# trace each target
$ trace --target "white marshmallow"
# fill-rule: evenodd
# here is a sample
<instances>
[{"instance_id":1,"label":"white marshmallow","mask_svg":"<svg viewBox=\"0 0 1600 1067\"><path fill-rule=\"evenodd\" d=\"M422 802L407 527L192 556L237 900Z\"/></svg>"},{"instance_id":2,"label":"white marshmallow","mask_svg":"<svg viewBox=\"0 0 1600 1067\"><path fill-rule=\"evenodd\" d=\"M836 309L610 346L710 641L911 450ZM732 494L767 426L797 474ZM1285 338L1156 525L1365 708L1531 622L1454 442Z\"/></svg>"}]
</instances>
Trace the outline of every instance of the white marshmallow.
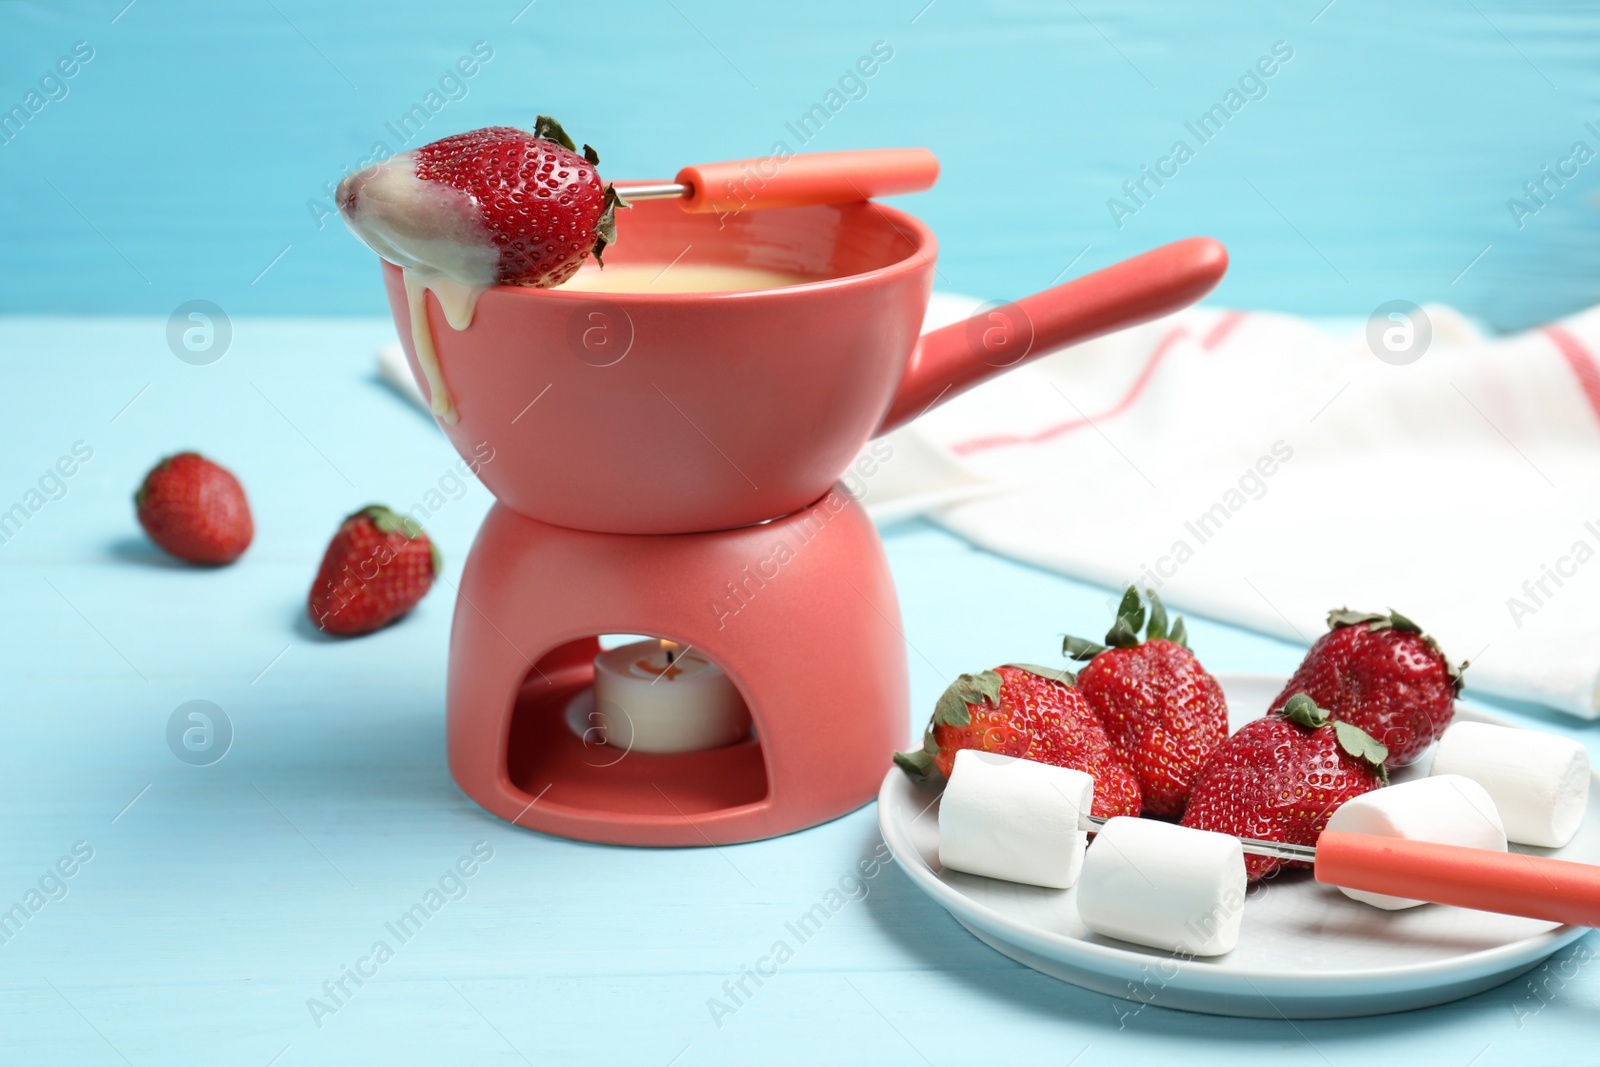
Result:
<instances>
[{"instance_id":1,"label":"white marshmallow","mask_svg":"<svg viewBox=\"0 0 1600 1067\"><path fill-rule=\"evenodd\" d=\"M939 806L939 857L943 868L1052 888L1068 888L1077 881L1088 838L1079 821L1092 807L1094 778L1084 772L967 748L958 752Z\"/></svg>"},{"instance_id":2,"label":"white marshmallow","mask_svg":"<svg viewBox=\"0 0 1600 1067\"><path fill-rule=\"evenodd\" d=\"M1330 816L1326 830L1383 836L1506 852L1507 838L1494 802L1487 791L1475 781L1462 775L1444 774L1380 788L1347 801ZM1340 891L1351 898L1385 910L1398 910L1417 906L1425 902L1339 886Z\"/></svg>"},{"instance_id":3,"label":"white marshmallow","mask_svg":"<svg viewBox=\"0 0 1600 1067\"><path fill-rule=\"evenodd\" d=\"M1084 924L1095 933L1188 956L1217 956L1231 951L1238 943L1247 886L1247 875L1240 840L1230 836L1142 818L1117 817L1107 821L1088 850L1077 892L1078 911Z\"/></svg>"},{"instance_id":4,"label":"white marshmallow","mask_svg":"<svg viewBox=\"0 0 1600 1067\"><path fill-rule=\"evenodd\" d=\"M1561 735L1474 722L1460 722L1449 727L1439 741L1430 773L1463 775L1478 782L1494 800L1510 841L1542 847L1563 847L1573 839L1586 813L1591 773L1589 755L1581 743Z\"/></svg>"}]
</instances>

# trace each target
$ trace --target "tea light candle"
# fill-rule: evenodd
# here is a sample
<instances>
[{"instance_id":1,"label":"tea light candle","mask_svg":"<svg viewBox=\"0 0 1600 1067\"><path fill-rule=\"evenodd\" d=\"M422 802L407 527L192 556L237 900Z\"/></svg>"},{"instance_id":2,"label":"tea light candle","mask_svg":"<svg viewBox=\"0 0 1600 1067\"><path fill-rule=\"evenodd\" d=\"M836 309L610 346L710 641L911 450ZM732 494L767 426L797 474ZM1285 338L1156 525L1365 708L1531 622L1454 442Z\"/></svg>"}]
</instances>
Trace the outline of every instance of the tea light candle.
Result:
<instances>
[{"instance_id":1,"label":"tea light candle","mask_svg":"<svg viewBox=\"0 0 1600 1067\"><path fill-rule=\"evenodd\" d=\"M663 639L650 639L603 651L595 659L594 695L596 711L608 745L626 750L653 753L676 753L720 747L744 739L752 722L742 697L728 676L705 656Z\"/></svg>"}]
</instances>

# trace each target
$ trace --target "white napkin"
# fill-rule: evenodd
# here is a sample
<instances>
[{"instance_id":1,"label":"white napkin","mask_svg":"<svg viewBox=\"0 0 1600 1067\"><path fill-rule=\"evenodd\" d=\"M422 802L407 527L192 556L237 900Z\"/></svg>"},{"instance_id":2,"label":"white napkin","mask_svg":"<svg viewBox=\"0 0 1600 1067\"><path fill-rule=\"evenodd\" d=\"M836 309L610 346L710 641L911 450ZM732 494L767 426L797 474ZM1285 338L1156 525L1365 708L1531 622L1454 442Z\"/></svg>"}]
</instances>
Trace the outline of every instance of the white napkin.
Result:
<instances>
[{"instance_id":1,"label":"white napkin","mask_svg":"<svg viewBox=\"0 0 1600 1067\"><path fill-rule=\"evenodd\" d=\"M1453 659L1470 658L1469 689L1537 702L1590 719L1600 713L1600 308L1515 338L1485 339L1453 309L1428 306L1433 342L1416 362L1398 366L1376 359L1359 327L1341 336L1285 315L1196 308L1026 365L948 403L887 438L894 454L864 486L864 502L880 519L918 512L977 544L1011 557L1117 588L1133 580L1155 588L1174 605L1307 643L1323 632L1330 608L1396 609L1422 623ZM939 293L929 314L929 327L959 318L978 301Z\"/></svg>"}]
</instances>

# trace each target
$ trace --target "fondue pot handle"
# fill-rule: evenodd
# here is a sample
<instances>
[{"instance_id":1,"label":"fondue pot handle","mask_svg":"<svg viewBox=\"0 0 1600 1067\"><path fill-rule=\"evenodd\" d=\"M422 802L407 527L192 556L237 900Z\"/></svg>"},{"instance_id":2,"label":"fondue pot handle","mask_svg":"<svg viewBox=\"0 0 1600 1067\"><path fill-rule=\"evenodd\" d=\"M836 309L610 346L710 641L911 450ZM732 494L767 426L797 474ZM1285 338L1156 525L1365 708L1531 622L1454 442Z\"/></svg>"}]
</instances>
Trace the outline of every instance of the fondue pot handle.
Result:
<instances>
[{"instance_id":1,"label":"fondue pot handle","mask_svg":"<svg viewBox=\"0 0 1600 1067\"><path fill-rule=\"evenodd\" d=\"M694 165L680 169L674 181L683 188L681 205L685 211L699 213L724 212L850 202L929 189L939 176L939 162L933 153L925 147L824 152ZM627 197L634 192L624 185L618 190Z\"/></svg>"},{"instance_id":2,"label":"fondue pot handle","mask_svg":"<svg viewBox=\"0 0 1600 1067\"><path fill-rule=\"evenodd\" d=\"M1177 241L1015 302L987 308L972 318L923 335L907 366L897 392L875 434L887 433L994 375L1067 346L1177 311L1201 299L1217 285L1228 267L1226 249L1213 238L1195 237Z\"/></svg>"}]
</instances>

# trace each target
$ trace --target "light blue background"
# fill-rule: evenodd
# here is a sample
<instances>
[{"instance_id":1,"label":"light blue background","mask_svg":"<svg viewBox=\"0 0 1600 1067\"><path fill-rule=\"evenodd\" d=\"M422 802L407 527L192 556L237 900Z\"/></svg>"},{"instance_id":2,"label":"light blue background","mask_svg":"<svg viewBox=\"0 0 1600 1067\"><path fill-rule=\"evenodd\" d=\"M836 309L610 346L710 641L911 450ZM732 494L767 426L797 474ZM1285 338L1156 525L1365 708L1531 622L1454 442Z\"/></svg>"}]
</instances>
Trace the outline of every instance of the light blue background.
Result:
<instances>
[{"instance_id":1,"label":"light blue background","mask_svg":"<svg viewBox=\"0 0 1600 1067\"><path fill-rule=\"evenodd\" d=\"M0 553L0 859L0 907L20 898L79 839L96 857L0 953L0 1063L244 1063L970 1063L994 1058L1085 1067L1133 1062L1495 1065L1593 1062L1600 981L1574 958L1465 1002L1401 1016L1342 1022L1233 1021L1126 1005L1040 976L984 948L889 867L740 1012L717 1028L705 1004L878 843L872 807L790 838L715 851L614 850L519 832L483 814L453 786L443 760L443 678L452 588L488 496L473 483L429 522L447 560L446 582L404 623L359 642L321 640L302 621L304 591L337 518L374 499L405 508L445 481L457 461L435 426L373 380L369 352L394 336L386 319L290 317L382 313L374 261L334 222L319 230L306 206L479 39L496 54L426 135L552 112L602 151L609 176L666 175L685 162L762 153L878 39L896 55L810 148L927 143L947 166L939 190L907 202L942 234L941 287L1004 297L1074 274L1190 232L1227 240L1235 261L1219 302L1359 316L1386 299L1448 299L1506 328L1545 320L1593 300L1596 163L1518 232L1504 202L1600 118L1593 59L1600 14L1577 6L1312 4L818 4L785 8L678 0L627 7L568 3L321 5L285 0L211 4L117 3L0 6L0 107L8 106L80 39L96 56L0 155L0 312L0 362L9 401L0 422L0 507L9 507L77 440L95 455ZM1052 660L1060 631L1090 629L1106 612L1107 591L1013 565L915 522L885 532L910 643L915 725L953 674L1009 659ZM237 470L252 495L258 539L239 565L213 573L174 565L139 536L128 496L155 456L198 446ZM1296 57L1120 232L1104 204L1280 38ZM305 1005L477 840L496 858L346 1006L317 1029ZM233 751L212 768L180 764L165 745L168 715L191 698L217 701L237 730ZM233 313L234 347L212 367L181 364L166 347L166 315L196 297ZM1190 632L1212 670L1288 671L1300 649L1197 619ZM1594 742L1600 727L1520 713Z\"/></svg>"},{"instance_id":2,"label":"light blue background","mask_svg":"<svg viewBox=\"0 0 1600 1067\"><path fill-rule=\"evenodd\" d=\"M787 5L680 0L619 4L510 0L479 4L135 1L110 2L0 5L0 104L8 108L79 39L95 57L0 153L0 309L167 313L184 299L209 298L233 313L382 313L372 260L334 220L319 228L306 203L367 155L385 130L480 40L495 56L413 141L549 112L600 150L608 177L662 177L691 162L761 155L878 40L895 56L807 147L820 149L921 143L937 151L946 168L937 192L908 201L942 236L942 287L1010 299L1049 284L1087 245L1074 274L1192 232L1225 240L1235 260L1218 302L1320 313L1365 314L1387 299L1450 301L1504 329L1534 324L1594 303L1600 270L1595 162L1518 229L1505 202L1583 139L1600 151L1600 67L1593 63L1600 13L1592 4L1384 3L1368 0L1170 4L849 0ZM1280 39L1295 57L1204 147L1184 131ZM1105 203L1183 138L1197 156L1120 230Z\"/></svg>"}]
</instances>

